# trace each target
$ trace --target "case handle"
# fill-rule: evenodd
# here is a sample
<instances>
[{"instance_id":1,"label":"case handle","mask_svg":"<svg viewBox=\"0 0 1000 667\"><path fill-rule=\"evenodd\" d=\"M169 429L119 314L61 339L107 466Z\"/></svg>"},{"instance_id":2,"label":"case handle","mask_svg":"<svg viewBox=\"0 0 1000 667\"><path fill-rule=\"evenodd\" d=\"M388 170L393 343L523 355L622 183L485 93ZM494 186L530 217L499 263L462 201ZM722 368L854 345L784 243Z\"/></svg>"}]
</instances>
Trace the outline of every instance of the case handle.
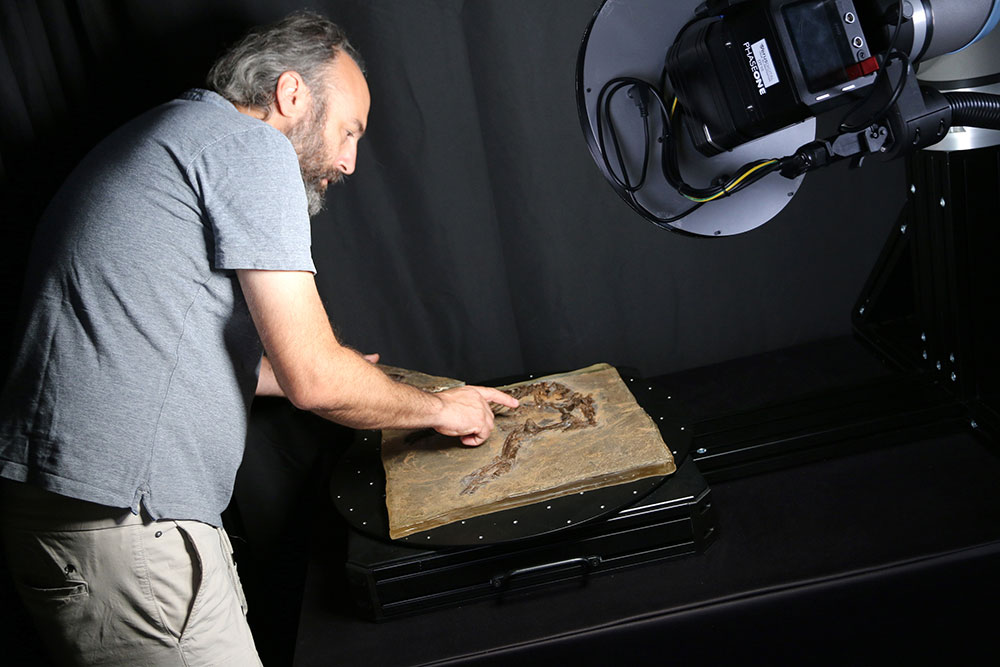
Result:
<instances>
[{"instance_id":1,"label":"case handle","mask_svg":"<svg viewBox=\"0 0 1000 667\"><path fill-rule=\"evenodd\" d=\"M602 562L602 557L594 555L592 556L572 558L555 562L510 570L505 573L496 575L491 578L491 585L495 588L500 589L507 585L513 578L531 574L573 566L580 566L585 574L599 566Z\"/></svg>"}]
</instances>

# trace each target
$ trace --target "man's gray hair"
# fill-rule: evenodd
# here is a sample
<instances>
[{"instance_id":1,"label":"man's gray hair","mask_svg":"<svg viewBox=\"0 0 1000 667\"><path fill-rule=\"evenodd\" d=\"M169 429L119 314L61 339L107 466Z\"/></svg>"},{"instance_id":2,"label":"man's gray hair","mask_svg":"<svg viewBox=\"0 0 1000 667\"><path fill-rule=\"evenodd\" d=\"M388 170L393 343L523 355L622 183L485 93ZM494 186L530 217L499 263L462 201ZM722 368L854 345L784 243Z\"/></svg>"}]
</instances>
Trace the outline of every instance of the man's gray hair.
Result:
<instances>
[{"instance_id":1,"label":"man's gray hair","mask_svg":"<svg viewBox=\"0 0 1000 667\"><path fill-rule=\"evenodd\" d=\"M364 72L363 61L359 53L349 42L343 30L322 15L306 11L298 11L274 24L254 29L219 58L212 67L207 77L207 86L236 105L260 110L268 115L274 102L278 77L284 72L292 70L299 73L312 91L324 94L324 72L340 54L348 54Z\"/></svg>"}]
</instances>

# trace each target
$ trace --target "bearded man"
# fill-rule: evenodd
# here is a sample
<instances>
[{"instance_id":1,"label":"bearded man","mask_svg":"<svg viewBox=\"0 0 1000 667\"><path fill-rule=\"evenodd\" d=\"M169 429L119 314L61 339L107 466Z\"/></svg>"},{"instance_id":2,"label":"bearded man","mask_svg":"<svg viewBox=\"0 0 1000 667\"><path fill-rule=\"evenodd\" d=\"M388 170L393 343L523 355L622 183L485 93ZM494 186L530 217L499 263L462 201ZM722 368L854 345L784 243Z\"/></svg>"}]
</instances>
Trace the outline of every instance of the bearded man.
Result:
<instances>
[{"instance_id":1,"label":"bearded man","mask_svg":"<svg viewBox=\"0 0 1000 667\"><path fill-rule=\"evenodd\" d=\"M0 468L4 536L10 570L24 602L56 661L70 664L259 665L229 544L219 516L229 501L243 451L249 405L255 393L286 396L298 407L354 428L431 428L479 445L493 428L491 401L515 408L515 399L486 387L465 387L431 395L391 381L366 358L337 342L315 287L308 218L321 208L326 187L354 171L358 142L366 128L370 99L360 57L337 26L316 14L298 13L272 26L255 30L220 58L209 73L209 90L194 90L129 122L91 152L65 183L40 221L26 282L24 327L0 408Z\"/></svg>"}]
</instances>

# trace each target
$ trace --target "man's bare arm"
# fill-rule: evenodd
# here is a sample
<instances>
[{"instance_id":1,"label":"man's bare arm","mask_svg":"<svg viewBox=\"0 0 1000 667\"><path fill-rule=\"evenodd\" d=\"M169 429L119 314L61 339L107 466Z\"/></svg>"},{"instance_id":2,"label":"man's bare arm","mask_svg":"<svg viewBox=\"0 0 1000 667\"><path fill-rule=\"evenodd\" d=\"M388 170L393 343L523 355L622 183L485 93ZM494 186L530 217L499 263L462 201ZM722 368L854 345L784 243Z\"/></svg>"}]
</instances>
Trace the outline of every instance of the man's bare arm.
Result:
<instances>
[{"instance_id":1,"label":"man's bare arm","mask_svg":"<svg viewBox=\"0 0 1000 667\"><path fill-rule=\"evenodd\" d=\"M268 358L265 356L262 358L257 387L255 391L256 396L284 397L285 395L277 381L272 367ZM379 353L361 355L365 360L374 364L379 361Z\"/></svg>"},{"instance_id":2,"label":"man's bare arm","mask_svg":"<svg viewBox=\"0 0 1000 667\"><path fill-rule=\"evenodd\" d=\"M257 396L270 396L283 397L284 393L277 381L268 358L265 355L262 359L258 378L258 382L255 394Z\"/></svg>"},{"instance_id":3,"label":"man's bare arm","mask_svg":"<svg viewBox=\"0 0 1000 667\"><path fill-rule=\"evenodd\" d=\"M279 390L299 408L312 411L333 421L356 428L433 428L447 435L460 436L464 444L477 445L484 441L492 429L493 419L490 402L516 408L517 400L494 389L468 386L432 394L392 381L357 352L339 343L330 325L311 274L304 272L239 270L239 280L266 352L268 370ZM265 377L257 386L267 392L269 379Z\"/></svg>"}]
</instances>

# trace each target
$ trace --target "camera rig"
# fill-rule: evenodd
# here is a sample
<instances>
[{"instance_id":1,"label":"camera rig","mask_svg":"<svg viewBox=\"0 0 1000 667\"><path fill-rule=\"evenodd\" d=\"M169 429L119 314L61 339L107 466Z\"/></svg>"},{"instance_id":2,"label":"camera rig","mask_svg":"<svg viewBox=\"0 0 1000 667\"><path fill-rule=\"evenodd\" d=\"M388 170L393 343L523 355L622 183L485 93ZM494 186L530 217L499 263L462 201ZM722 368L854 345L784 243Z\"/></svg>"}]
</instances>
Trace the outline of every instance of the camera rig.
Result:
<instances>
[{"instance_id":1,"label":"camera rig","mask_svg":"<svg viewBox=\"0 0 1000 667\"><path fill-rule=\"evenodd\" d=\"M848 158L857 165L870 156L890 160L941 141L953 125L1000 129L1000 97L975 91L942 92L917 80L918 62L962 49L988 34L1000 19L1000 4L993 0L954 1L940 0L715 0L700 4L671 37L663 38L675 24L676 9L668 16L649 9L648 21L663 19L663 33L640 27L641 58L627 63L628 53L609 68L588 61L588 47L594 47L589 60L610 58L610 40L620 40L624 25L598 30L599 11L583 45L578 72L578 96L584 129L598 165L621 196L645 218L664 228L716 237L749 230L769 219L787 203L787 186L771 186L752 206L763 220L726 227L705 216L692 225L686 219L705 205L753 189L774 172L794 181L814 169ZM836 132L816 141L811 122L819 115L836 119ZM651 57L659 52L658 76L652 79ZM619 71L596 86L599 71ZM606 23L618 22L622 12L607 12ZM658 167L663 179L650 175Z\"/></svg>"}]
</instances>

